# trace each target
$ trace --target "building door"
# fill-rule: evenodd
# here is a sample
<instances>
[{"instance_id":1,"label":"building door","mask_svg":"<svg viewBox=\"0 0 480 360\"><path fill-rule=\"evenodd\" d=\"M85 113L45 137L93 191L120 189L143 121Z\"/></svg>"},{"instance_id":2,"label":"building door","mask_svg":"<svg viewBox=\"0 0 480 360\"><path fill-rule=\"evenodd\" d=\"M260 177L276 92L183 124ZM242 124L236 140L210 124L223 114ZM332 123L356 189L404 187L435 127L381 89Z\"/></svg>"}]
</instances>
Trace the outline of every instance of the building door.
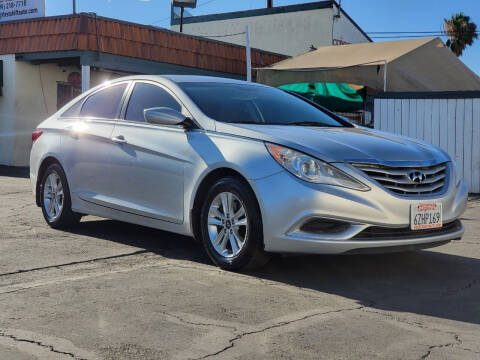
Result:
<instances>
[{"instance_id":1,"label":"building door","mask_svg":"<svg viewBox=\"0 0 480 360\"><path fill-rule=\"evenodd\" d=\"M64 82L57 82L57 110L61 108L70 101L81 94L81 87L80 85Z\"/></svg>"},{"instance_id":2,"label":"building door","mask_svg":"<svg viewBox=\"0 0 480 360\"><path fill-rule=\"evenodd\" d=\"M57 82L57 110L63 107L67 103L73 99L81 94L81 74L77 72L73 72L68 75L67 82Z\"/></svg>"}]
</instances>

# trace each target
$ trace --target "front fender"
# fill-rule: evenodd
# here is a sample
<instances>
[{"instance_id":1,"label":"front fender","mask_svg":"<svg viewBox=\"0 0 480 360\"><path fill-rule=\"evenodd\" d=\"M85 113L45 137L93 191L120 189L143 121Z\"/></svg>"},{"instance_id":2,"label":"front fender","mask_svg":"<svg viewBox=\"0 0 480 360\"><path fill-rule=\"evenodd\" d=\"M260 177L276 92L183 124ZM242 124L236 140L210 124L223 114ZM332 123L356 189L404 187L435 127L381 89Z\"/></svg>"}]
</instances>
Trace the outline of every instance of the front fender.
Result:
<instances>
[{"instance_id":1,"label":"front fender","mask_svg":"<svg viewBox=\"0 0 480 360\"><path fill-rule=\"evenodd\" d=\"M263 141L235 136L202 131L193 131L188 134L188 142L192 152L192 161L185 167L185 219L190 219L190 209L193 209L196 195L199 188L206 177L213 171L220 169L229 169L238 173L251 184L256 180L270 176L284 170L275 161L268 152Z\"/></svg>"},{"instance_id":2,"label":"front fender","mask_svg":"<svg viewBox=\"0 0 480 360\"><path fill-rule=\"evenodd\" d=\"M263 141L234 135L229 135L210 132L197 132L189 135L188 140L190 145L193 149L200 157L208 168L212 169L220 167L228 167L237 171L247 179L254 180L269 176L283 170L273 159L266 148Z\"/></svg>"}]
</instances>

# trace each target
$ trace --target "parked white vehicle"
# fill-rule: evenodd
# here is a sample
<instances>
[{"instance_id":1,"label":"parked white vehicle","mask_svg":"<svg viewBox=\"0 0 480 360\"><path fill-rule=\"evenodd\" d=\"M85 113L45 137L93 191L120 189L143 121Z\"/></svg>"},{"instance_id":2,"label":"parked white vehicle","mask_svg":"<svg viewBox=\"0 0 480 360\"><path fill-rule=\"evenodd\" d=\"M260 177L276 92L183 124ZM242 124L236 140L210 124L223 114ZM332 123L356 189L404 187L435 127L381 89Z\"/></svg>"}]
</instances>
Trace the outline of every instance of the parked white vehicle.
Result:
<instances>
[{"instance_id":1,"label":"parked white vehicle","mask_svg":"<svg viewBox=\"0 0 480 360\"><path fill-rule=\"evenodd\" d=\"M456 173L455 164L445 152L433 146L410 139L355 126L307 100L281 90L261 85L219 78L187 76L135 76L116 80L93 89L77 98L39 125L33 136L30 171L34 194L48 224L55 228L63 228L76 224L85 213L193 236L201 241L212 260L222 268L235 269L264 264L271 252L324 254L399 251L436 246L461 237L464 230L459 218L465 210L467 191Z\"/></svg>"}]
</instances>

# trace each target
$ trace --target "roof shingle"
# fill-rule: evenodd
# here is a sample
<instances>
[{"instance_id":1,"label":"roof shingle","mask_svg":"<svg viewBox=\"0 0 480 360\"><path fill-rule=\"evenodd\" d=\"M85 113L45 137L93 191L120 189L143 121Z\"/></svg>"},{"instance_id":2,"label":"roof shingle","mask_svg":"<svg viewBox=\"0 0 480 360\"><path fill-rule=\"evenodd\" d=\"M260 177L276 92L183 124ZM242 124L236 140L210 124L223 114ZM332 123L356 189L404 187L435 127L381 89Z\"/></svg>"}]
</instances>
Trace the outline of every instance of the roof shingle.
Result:
<instances>
[{"instance_id":1,"label":"roof shingle","mask_svg":"<svg viewBox=\"0 0 480 360\"><path fill-rule=\"evenodd\" d=\"M236 45L179 33L164 29L121 21L102 17L98 17L94 14L80 14L55 17L50 17L10 22L0 24L0 54L17 54L38 52L78 50L83 51L98 51L111 54L167 63L213 71L242 75L246 73L246 56L244 47ZM285 59L285 56L256 49L252 49L252 68L267 66Z\"/></svg>"}]
</instances>

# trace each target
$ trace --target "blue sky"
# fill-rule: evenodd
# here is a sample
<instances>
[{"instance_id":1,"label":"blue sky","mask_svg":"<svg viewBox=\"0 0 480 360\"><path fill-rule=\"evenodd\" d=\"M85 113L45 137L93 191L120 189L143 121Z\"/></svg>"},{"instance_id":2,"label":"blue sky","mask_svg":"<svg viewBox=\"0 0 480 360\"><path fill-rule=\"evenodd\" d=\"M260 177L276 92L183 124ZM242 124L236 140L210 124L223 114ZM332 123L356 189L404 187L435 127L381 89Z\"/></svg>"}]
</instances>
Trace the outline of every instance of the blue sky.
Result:
<instances>
[{"instance_id":1,"label":"blue sky","mask_svg":"<svg viewBox=\"0 0 480 360\"><path fill-rule=\"evenodd\" d=\"M342 5L344 9L359 25L365 32L392 31L437 31L441 30L443 19L461 11L470 16L480 29L480 0L343 0ZM95 12L99 15L145 24L152 24L169 28L170 8L171 0L77 0L77 12ZM260 8L266 6L266 0L198 0L198 7L190 12L197 15ZM480 75L480 38L476 43L465 51L461 59L474 71ZM46 11L48 16L70 13L72 8L72 0L46 0ZM274 6L289 5L313 1L305 0L274 0ZM377 41L388 40L390 39L373 39Z\"/></svg>"}]
</instances>

